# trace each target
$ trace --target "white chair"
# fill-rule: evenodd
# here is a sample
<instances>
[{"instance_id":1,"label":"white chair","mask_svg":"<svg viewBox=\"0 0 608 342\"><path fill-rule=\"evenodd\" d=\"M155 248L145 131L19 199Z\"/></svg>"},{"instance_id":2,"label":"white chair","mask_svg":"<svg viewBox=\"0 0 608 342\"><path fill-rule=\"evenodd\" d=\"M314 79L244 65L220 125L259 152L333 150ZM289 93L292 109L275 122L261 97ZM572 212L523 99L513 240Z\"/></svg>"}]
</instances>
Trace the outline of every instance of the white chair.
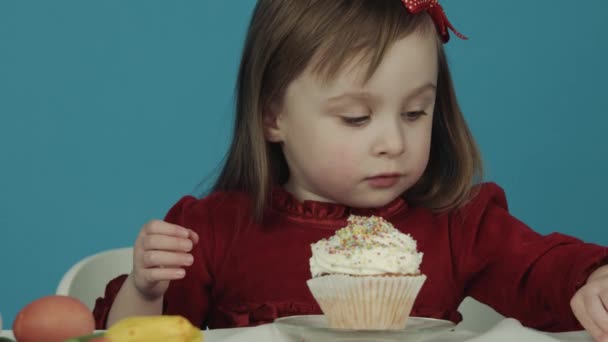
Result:
<instances>
[{"instance_id":1,"label":"white chair","mask_svg":"<svg viewBox=\"0 0 608 342\"><path fill-rule=\"evenodd\" d=\"M121 274L127 274L131 272L132 268L133 247L125 247L104 251L87 257L74 265L64 274L56 290L56 295L67 295L78 299L91 309L93 309L96 299L103 296L106 284L112 279Z\"/></svg>"},{"instance_id":2,"label":"white chair","mask_svg":"<svg viewBox=\"0 0 608 342\"><path fill-rule=\"evenodd\" d=\"M488 330L505 318L505 317L487 305L480 302L470 297L466 297L459 306L458 311L463 315L463 319L456 327L457 330L466 330L480 333Z\"/></svg>"}]
</instances>

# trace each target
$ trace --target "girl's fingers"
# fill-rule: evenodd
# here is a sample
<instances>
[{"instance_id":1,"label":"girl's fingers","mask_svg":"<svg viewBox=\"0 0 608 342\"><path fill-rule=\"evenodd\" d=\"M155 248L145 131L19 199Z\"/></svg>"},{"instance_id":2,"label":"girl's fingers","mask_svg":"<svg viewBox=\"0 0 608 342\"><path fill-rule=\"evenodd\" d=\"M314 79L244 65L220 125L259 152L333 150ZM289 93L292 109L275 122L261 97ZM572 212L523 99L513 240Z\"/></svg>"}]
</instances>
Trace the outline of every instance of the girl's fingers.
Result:
<instances>
[{"instance_id":1,"label":"girl's fingers","mask_svg":"<svg viewBox=\"0 0 608 342\"><path fill-rule=\"evenodd\" d=\"M193 261L193 255L186 253L178 253L172 252L151 250L143 253L141 262L144 269L153 268L163 268L167 269L174 268L179 268L184 266L188 266L192 265Z\"/></svg>"},{"instance_id":2,"label":"girl's fingers","mask_svg":"<svg viewBox=\"0 0 608 342\"><path fill-rule=\"evenodd\" d=\"M586 311L590 318L598 329L600 330L602 335L608 334L608 313L605 308L600 297L596 295L587 295L583 300Z\"/></svg>"},{"instance_id":3,"label":"girl's fingers","mask_svg":"<svg viewBox=\"0 0 608 342\"><path fill-rule=\"evenodd\" d=\"M192 249L193 243L190 239L186 238L181 238L172 236L156 234L152 234L150 235L146 235L142 237L142 246L144 251L158 250L163 251L188 252Z\"/></svg>"},{"instance_id":4,"label":"girl's fingers","mask_svg":"<svg viewBox=\"0 0 608 342\"><path fill-rule=\"evenodd\" d=\"M146 281L150 284L157 283L161 281L167 281L176 280L184 278L185 274L185 270L181 268L149 268L142 270L142 274L141 274Z\"/></svg>"},{"instance_id":5,"label":"girl's fingers","mask_svg":"<svg viewBox=\"0 0 608 342\"><path fill-rule=\"evenodd\" d=\"M595 341L601 341L601 339L604 334L602 330L594 321L585 307L583 301L582 296L576 296L573 300L571 305L573 313L585 330L587 330L592 337L593 337Z\"/></svg>"},{"instance_id":6,"label":"girl's fingers","mask_svg":"<svg viewBox=\"0 0 608 342\"><path fill-rule=\"evenodd\" d=\"M189 230L190 235L189 236L193 243L196 244L199 242L199 236L195 231L191 230Z\"/></svg>"},{"instance_id":7,"label":"girl's fingers","mask_svg":"<svg viewBox=\"0 0 608 342\"><path fill-rule=\"evenodd\" d=\"M142 233L146 235L153 235L155 234L172 236L177 237L188 238L190 234L190 230L181 226L158 220L154 220L149 222L145 224L143 230L142 228Z\"/></svg>"}]
</instances>

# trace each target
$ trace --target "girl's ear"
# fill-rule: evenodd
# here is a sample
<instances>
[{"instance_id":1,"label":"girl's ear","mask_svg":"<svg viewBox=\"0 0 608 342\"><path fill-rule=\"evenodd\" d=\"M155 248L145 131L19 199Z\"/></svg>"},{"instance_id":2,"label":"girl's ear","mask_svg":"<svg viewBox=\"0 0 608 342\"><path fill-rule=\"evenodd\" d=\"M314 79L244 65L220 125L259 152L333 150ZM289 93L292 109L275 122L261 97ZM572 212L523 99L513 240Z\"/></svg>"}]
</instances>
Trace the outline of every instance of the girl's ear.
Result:
<instances>
[{"instance_id":1,"label":"girl's ear","mask_svg":"<svg viewBox=\"0 0 608 342\"><path fill-rule=\"evenodd\" d=\"M267 107L263 114L264 136L267 141L276 143L283 141L283 133L280 127L280 122L281 116L280 107L276 103L272 103L271 105Z\"/></svg>"}]
</instances>

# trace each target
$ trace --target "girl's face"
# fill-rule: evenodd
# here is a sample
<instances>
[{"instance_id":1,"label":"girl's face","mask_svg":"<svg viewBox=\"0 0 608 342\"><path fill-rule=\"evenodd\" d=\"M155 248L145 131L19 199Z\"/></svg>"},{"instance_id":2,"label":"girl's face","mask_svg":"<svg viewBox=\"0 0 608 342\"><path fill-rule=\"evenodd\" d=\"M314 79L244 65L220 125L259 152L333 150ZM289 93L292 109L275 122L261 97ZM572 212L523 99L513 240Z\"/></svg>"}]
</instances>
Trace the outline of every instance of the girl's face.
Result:
<instances>
[{"instance_id":1,"label":"girl's face","mask_svg":"<svg viewBox=\"0 0 608 342\"><path fill-rule=\"evenodd\" d=\"M362 82L368 67L365 63L348 65L330 82L324 82L308 69L289 85L280 107L276 108L274 113L266 118L266 136L269 141L280 142L289 167L290 177L285 187L298 199L341 203L352 207L365 208L383 206L402 194L419 180L427 165L429 158L434 105L438 72L437 41L432 34L415 33L397 41L387 52L378 68L368 82Z\"/></svg>"}]
</instances>

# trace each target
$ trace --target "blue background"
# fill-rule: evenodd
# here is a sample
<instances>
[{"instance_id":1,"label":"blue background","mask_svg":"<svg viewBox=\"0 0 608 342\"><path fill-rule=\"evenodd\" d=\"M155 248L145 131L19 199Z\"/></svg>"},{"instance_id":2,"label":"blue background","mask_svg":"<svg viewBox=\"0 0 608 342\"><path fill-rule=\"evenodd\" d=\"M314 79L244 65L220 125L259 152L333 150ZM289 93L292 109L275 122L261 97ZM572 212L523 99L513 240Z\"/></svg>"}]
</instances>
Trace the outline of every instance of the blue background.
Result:
<instances>
[{"instance_id":1,"label":"blue background","mask_svg":"<svg viewBox=\"0 0 608 342\"><path fill-rule=\"evenodd\" d=\"M213 175L230 141L232 94L242 42L254 1L154 1L0 1L0 309L9 328L19 308L39 297L53 293L63 273L81 258L105 249L131 245L143 222L161 217L180 196L200 190L199 181ZM602 0L587 1L577 10L571 1L541 0L519 1L444 0L444 6L455 27L472 38L467 42L453 38L447 47L460 102L484 155L488 178L505 187L513 213L541 233L558 231L600 244L608 244L604 216L608 208L604 196L608 190L605 132L608 132L606 42L608 3Z\"/></svg>"}]
</instances>

